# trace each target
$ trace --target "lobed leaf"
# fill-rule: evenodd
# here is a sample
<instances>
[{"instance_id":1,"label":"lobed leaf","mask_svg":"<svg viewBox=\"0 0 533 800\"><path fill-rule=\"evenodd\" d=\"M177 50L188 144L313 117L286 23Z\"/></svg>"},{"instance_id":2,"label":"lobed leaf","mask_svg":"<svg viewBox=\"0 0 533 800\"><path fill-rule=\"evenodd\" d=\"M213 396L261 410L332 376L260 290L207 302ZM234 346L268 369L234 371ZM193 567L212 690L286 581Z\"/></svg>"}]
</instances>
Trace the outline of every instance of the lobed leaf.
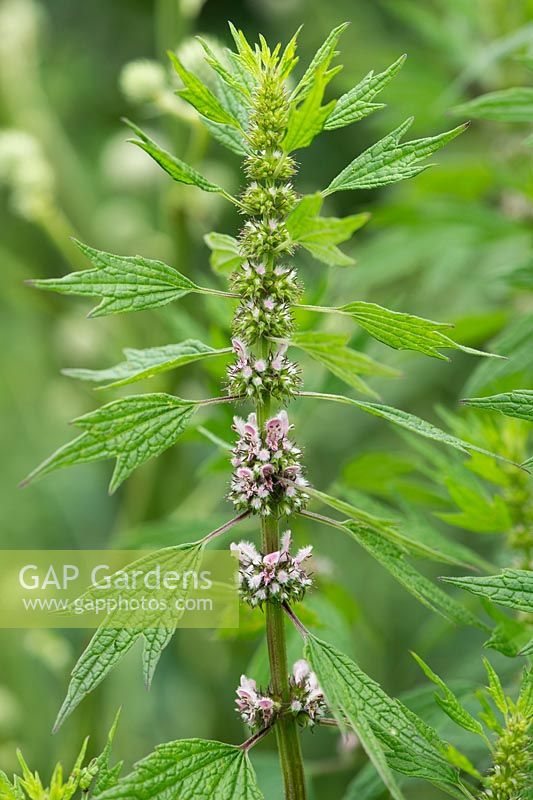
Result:
<instances>
[{"instance_id":1,"label":"lobed leaf","mask_svg":"<svg viewBox=\"0 0 533 800\"><path fill-rule=\"evenodd\" d=\"M330 217L320 217L319 213L323 200L322 195L318 194L304 196L287 219L287 227L293 242L302 246L318 260L330 266L350 266L355 263L354 259L344 254L336 245L350 239L354 232L361 228L369 220L370 214L363 213L342 218Z\"/></svg>"},{"instance_id":2,"label":"lobed leaf","mask_svg":"<svg viewBox=\"0 0 533 800\"><path fill-rule=\"evenodd\" d=\"M344 529L409 592L426 607L450 621L459 625L468 625L476 627L483 627L478 619L471 612L440 589L405 560L405 552L396 544L382 537L378 539L373 531L366 529L358 522L347 521L343 523Z\"/></svg>"},{"instance_id":3,"label":"lobed leaf","mask_svg":"<svg viewBox=\"0 0 533 800\"><path fill-rule=\"evenodd\" d=\"M527 613L533 613L533 571L527 570L504 569L500 574L483 577L443 577L442 580L453 585L466 590L473 594L490 600L495 603Z\"/></svg>"},{"instance_id":4,"label":"lobed leaf","mask_svg":"<svg viewBox=\"0 0 533 800\"><path fill-rule=\"evenodd\" d=\"M434 730L398 701L389 697L380 686L361 670L356 663L331 645L310 635L305 644L305 656L316 673L327 700L342 728L348 723L360 738L364 748L386 786L395 799L404 797L390 768L407 775L423 778L442 788L458 785L457 773L447 762L444 754L445 745Z\"/></svg>"},{"instance_id":5,"label":"lobed leaf","mask_svg":"<svg viewBox=\"0 0 533 800\"><path fill-rule=\"evenodd\" d=\"M96 765L98 770L92 790L91 794L96 795L113 786L117 783L120 774L123 766L123 762L118 762L112 766L110 762L112 747L118 724L120 715L120 708L115 717L111 728L108 734L105 746L101 753L96 759Z\"/></svg>"},{"instance_id":6,"label":"lobed leaf","mask_svg":"<svg viewBox=\"0 0 533 800\"><path fill-rule=\"evenodd\" d=\"M357 400L340 395L311 392L300 392L301 396L333 401L354 406L366 412L390 422L404 429L426 438L434 440L467 454L471 452L478 452L507 463L512 463L503 457L479 447L471 443L449 434L428 422L414 415L396 408L380 404Z\"/></svg>"},{"instance_id":7,"label":"lobed leaf","mask_svg":"<svg viewBox=\"0 0 533 800\"><path fill-rule=\"evenodd\" d=\"M292 336L291 344L304 351L312 358L327 367L330 372L357 390L364 394L376 397L376 393L372 390L360 376L381 376L396 377L400 374L393 369L381 364L365 354L347 346L348 336L309 331L296 333Z\"/></svg>"},{"instance_id":8,"label":"lobed leaf","mask_svg":"<svg viewBox=\"0 0 533 800\"><path fill-rule=\"evenodd\" d=\"M235 93L240 96L240 101L245 103L249 108L251 104L251 95L247 85L224 65L210 47L206 40L200 36L196 37L202 46L205 52L205 60L231 90ZM230 116L236 116L230 112ZM223 120L214 120L218 122Z\"/></svg>"},{"instance_id":9,"label":"lobed leaf","mask_svg":"<svg viewBox=\"0 0 533 800\"><path fill-rule=\"evenodd\" d=\"M453 111L458 115L494 121L511 122L533 122L533 88L527 87L515 87L496 91L484 94L457 106Z\"/></svg>"},{"instance_id":10,"label":"lobed leaf","mask_svg":"<svg viewBox=\"0 0 533 800\"><path fill-rule=\"evenodd\" d=\"M105 382L105 388L117 387L133 383L143 379L152 377L163 372L178 368L197 361L230 352L230 348L220 349L215 349L197 340L189 339L177 344L172 344L140 350L128 348L124 349L125 360L110 368L101 370L79 369L63 369L62 373L70 377L93 382Z\"/></svg>"},{"instance_id":11,"label":"lobed leaf","mask_svg":"<svg viewBox=\"0 0 533 800\"><path fill-rule=\"evenodd\" d=\"M246 752L238 747L214 741L195 739L185 739L159 745L152 754L136 764L132 773L121 779L117 785L98 796L98 800L167 800L172 797L181 800L199 800L203 798L216 800L264 800L258 786L255 775Z\"/></svg>"},{"instance_id":12,"label":"lobed leaf","mask_svg":"<svg viewBox=\"0 0 533 800\"><path fill-rule=\"evenodd\" d=\"M167 634L167 629L157 628L159 635L153 635L152 629L126 626L125 612L119 610L109 614L95 633L87 647L72 670L71 678L65 699L58 714L54 727L54 733L58 730L67 717L71 714L83 699L97 687L141 637L145 640L145 654L143 658L143 669L146 683L149 685L161 653L170 640L171 635L162 635L163 629ZM134 563L146 568L147 563L168 564L169 568L176 564L176 557L178 557L180 570L193 569L197 568L203 551L203 545L198 543L169 547L143 557ZM185 596L189 589L179 588L178 592ZM122 627L113 627L113 622L119 623ZM177 613L176 626L179 619ZM85 595L91 594L91 589Z\"/></svg>"},{"instance_id":13,"label":"lobed leaf","mask_svg":"<svg viewBox=\"0 0 533 800\"><path fill-rule=\"evenodd\" d=\"M336 48L341 35L346 30L350 23L345 22L332 30L313 58L304 74L295 88L291 96L291 100L303 100L312 89L315 76L318 70L327 70L333 58L337 55Z\"/></svg>"},{"instance_id":14,"label":"lobed leaf","mask_svg":"<svg viewBox=\"0 0 533 800\"><path fill-rule=\"evenodd\" d=\"M483 658L483 662L489 679L489 693L499 711L504 715L506 715L509 709L503 688L500 680L497 674L487 658Z\"/></svg>"},{"instance_id":15,"label":"lobed leaf","mask_svg":"<svg viewBox=\"0 0 533 800\"><path fill-rule=\"evenodd\" d=\"M317 135L322 132L326 121L335 106L335 101L322 105L325 89L336 71L332 70L328 71L323 65L317 70L309 90L300 104L294 102L291 106L286 133L283 143L284 150L288 153L309 146Z\"/></svg>"},{"instance_id":16,"label":"lobed leaf","mask_svg":"<svg viewBox=\"0 0 533 800\"><path fill-rule=\"evenodd\" d=\"M190 185L194 185L207 192L217 193L222 195L228 199L233 200L220 186L209 181L193 168L175 156L172 155L158 146L152 139L137 126L128 120L124 120L129 127L136 133L139 139L133 139L129 141L142 149L156 161L175 181Z\"/></svg>"},{"instance_id":17,"label":"lobed leaf","mask_svg":"<svg viewBox=\"0 0 533 800\"><path fill-rule=\"evenodd\" d=\"M187 426L199 405L164 393L156 393L128 397L112 401L98 409L74 420L74 424L85 432L59 449L34 470L24 481L23 485L34 479L68 466L114 458L116 463L109 489L112 494L134 470L146 461L156 456L175 443Z\"/></svg>"},{"instance_id":18,"label":"lobed leaf","mask_svg":"<svg viewBox=\"0 0 533 800\"><path fill-rule=\"evenodd\" d=\"M177 73L183 82L185 89L179 90L177 94L189 103L203 116L215 123L228 124L240 129L239 121L231 114L227 112L217 98L205 84L193 73L186 69L175 53L169 50L168 55Z\"/></svg>"},{"instance_id":19,"label":"lobed leaf","mask_svg":"<svg viewBox=\"0 0 533 800\"><path fill-rule=\"evenodd\" d=\"M89 313L89 317L95 317L159 307L182 297L192 292L202 292L203 290L178 271L162 262L138 256L119 256L94 249L76 240L77 245L85 256L94 264L95 268L72 273L59 278L31 280L31 285L44 290L57 292L62 294L101 298L101 302Z\"/></svg>"},{"instance_id":20,"label":"lobed leaf","mask_svg":"<svg viewBox=\"0 0 533 800\"><path fill-rule=\"evenodd\" d=\"M385 104L372 102L375 96L382 91L394 76L399 72L405 61L405 54L400 57L384 71L374 76L373 70L354 88L339 98L332 113L328 117L324 126L327 131L339 128L360 120L370 115L375 111L385 107Z\"/></svg>"},{"instance_id":21,"label":"lobed leaf","mask_svg":"<svg viewBox=\"0 0 533 800\"><path fill-rule=\"evenodd\" d=\"M454 327L449 323L437 322L405 313L391 310L375 304L362 301L358 301L340 307L336 310L351 317L372 336L379 341L397 350L412 350L436 358L447 360L446 356L442 355L437 348L449 348L458 349L467 353L484 356L492 355L457 343L440 330Z\"/></svg>"},{"instance_id":22,"label":"lobed leaf","mask_svg":"<svg viewBox=\"0 0 533 800\"><path fill-rule=\"evenodd\" d=\"M405 521L396 516L389 518L378 516L365 509L312 488L308 487L306 491L310 496L345 515L350 519L358 523L388 540L404 552L413 556L426 558L441 563L445 563L471 567L476 566L477 559L476 554L461 546L451 542L437 532L426 526L423 533L417 529L414 536L413 531L413 526L410 520Z\"/></svg>"},{"instance_id":23,"label":"lobed leaf","mask_svg":"<svg viewBox=\"0 0 533 800\"><path fill-rule=\"evenodd\" d=\"M521 389L517 389L512 391L485 397L463 399L461 403L468 406L489 410L498 411L508 416L529 421L533 421L533 390Z\"/></svg>"},{"instance_id":24,"label":"lobed leaf","mask_svg":"<svg viewBox=\"0 0 533 800\"><path fill-rule=\"evenodd\" d=\"M412 655L428 679L432 681L441 690L442 694L435 693L435 700L447 715L451 719L462 728L478 735L484 738L484 729L480 722L471 715L453 692L438 675L433 672L429 666L416 653L412 652Z\"/></svg>"},{"instance_id":25,"label":"lobed leaf","mask_svg":"<svg viewBox=\"0 0 533 800\"><path fill-rule=\"evenodd\" d=\"M421 163L427 158L465 130L467 126L461 125L450 131L432 137L410 141L401 145L400 140L414 121L410 118L397 128L365 151L348 165L329 185L322 193L324 197L337 191L376 188L416 176L431 165Z\"/></svg>"}]
</instances>

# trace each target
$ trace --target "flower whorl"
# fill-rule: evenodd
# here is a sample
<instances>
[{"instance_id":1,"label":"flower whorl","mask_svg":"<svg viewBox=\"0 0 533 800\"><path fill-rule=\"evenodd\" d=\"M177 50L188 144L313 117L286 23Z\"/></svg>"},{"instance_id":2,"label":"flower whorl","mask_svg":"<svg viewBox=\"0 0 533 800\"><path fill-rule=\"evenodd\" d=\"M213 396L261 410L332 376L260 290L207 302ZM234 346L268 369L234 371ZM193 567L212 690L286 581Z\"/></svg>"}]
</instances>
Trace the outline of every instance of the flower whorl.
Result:
<instances>
[{"instance_id":1,"label":"flower whorl","mask_svg":"<svg viewBox=\"0 0 533 800\"><path fill-rule=\"evenodd\" d=\"M260 431L255 413L249 415L246 421L239 417L235 417L233 428L240 435L232 452L232 463L234 470L231 482L230 497L238 511L246 511L267 516L274 512L284 516L301 509L309 497L302 491L308 483L303 476L300 462L301 450L287 437L291 427L286 411L281 411L265 423L264 428Z\"/></svg>"},{"instance_id":2,"label":"flower whorl","mask_svg":"<svg viewBox=\"0 0 533 800\"><path fill-rule=\"evenodd\" d=\"M239 586L241 598L252 607L261 606L266 600L280 603L301 601L312 581L302 565L311 555L312 546L301 548L294 556L290 554L291 532L286 530L281 539L281 546L279 550L266 554L259 553L253 544L245 541L231 545L231 551L239 558Z\"/></svg>"}]
</instances>

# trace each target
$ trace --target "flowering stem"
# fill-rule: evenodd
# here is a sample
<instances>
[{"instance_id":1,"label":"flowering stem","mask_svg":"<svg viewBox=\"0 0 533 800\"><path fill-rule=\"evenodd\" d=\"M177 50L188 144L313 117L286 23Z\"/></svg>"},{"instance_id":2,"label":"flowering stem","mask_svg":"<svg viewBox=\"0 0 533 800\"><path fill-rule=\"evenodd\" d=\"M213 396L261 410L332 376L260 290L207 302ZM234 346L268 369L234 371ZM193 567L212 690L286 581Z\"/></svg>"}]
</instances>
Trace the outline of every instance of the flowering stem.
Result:
<instances>
[{"instance_id":1,"label":"flowering stem","mask_svg":"<svg viewBox=\"0 0 533 800\"><path fill-rule=\"evenodd\" d=\"M290 715L281 715L276 724L277 744L285 790L285 800L306 800L307 796L299 734L296 719ZM272 692L284 705L288 705L290 697L289 675L283 609L279 603L266 602L266 628ZM280 549L279 519L273 514L261 518L263 552L270 553ZM269 416L271 408L270 398L266 397L264 403L258 405L256 410L258 423L261 430ZM268 346L265 342L263 348Z\"/></svg>"}]
</instances>

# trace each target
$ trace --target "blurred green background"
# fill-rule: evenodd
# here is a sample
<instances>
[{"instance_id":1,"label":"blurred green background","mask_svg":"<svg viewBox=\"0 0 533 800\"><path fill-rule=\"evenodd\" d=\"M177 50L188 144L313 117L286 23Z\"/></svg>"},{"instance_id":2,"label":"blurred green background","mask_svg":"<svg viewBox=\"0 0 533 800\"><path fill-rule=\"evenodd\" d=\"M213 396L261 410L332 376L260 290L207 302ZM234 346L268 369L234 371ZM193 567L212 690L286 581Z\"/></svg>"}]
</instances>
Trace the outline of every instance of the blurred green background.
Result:
<instances>
[{"instance_id":1,"label":"blurred green background","mask_svg":"<svg viewBox=\"0 0 533 800\"><path fill-rule=\"evenodd\" d=\"M324 135L302 154L298 191L316 191L360 151L413 114L413 137L431 135L457 124L450 110L458 103L492 89L531 84L532 73L520 57L533 51L533 2L526 0L283 0L91 0L0 0L0 225L2 365L0 371L2 474L0 485L0 546L4 548L79 548L160 545L189 541L212 529L232 512L223 500L229 473L226 458L200 431L192 430L180 445L139 470L113 498L106 495L111 464L91 465L54 475L21 492L17 481L69 436L67 421L114 397L60 376L61 367L106 367L120 360L121 347L151 347L193 336L213 345L228 342L228 309L216 301L190 300L156 311L88 321L88 304L39 292L24 285L26 278L56 276L86 265L70 241L72 234L101 249L162 259L199 282L224 285L212 271L203 237L210 229L234 233L240 220L219 198L175 184L127 140L121 117L130 117L189 163L202 164L202 173L236 192L243 179L237 159L209 141L202 125L177 99L164 51L177 48L190 68L200 64L200 48L191 37L200 32L219 45L228 44L227 17L249 34L285 41L302 22L300 61L306 63L332 27L347 19L353 23L341 41L343 70L332 86L338 97L372 69L380 71L406 51L407 63L382 96L387 108L355 126ZM342 193L329 202L327 211L338 216L369 209L373 219L346 250L358 260L354 267L334 270L298 256L310 301L368 300L437 319L455 321L457 340L480 348L533 308L530 291L513 288L506 276L530 261L533 182L527 126L476 121L466 133L438 155L438 165L412 181L375 192ZM130 764L162 741L189 735L240 741L245 733L233 709L235 684L253 659L260 675L259 634L251 623L240 637L219 637L203 630L179 633L165 652L149 695L143 688L138 652L131 653L53 738L49 730L66 689L70 668L88 640L89 632L0 631L0 768L14 770L16 746L46 776L58 757L68 762L87 733L94 749L101 745L118 705L123 707L115 751ZM421 680L407 650L416 649L449 679L480 680L481 633L455 629L420 606L350 542L321 527L304 531L299 524L296 538L314 543L324 602L314 601L332 636L392 695L414 688ZM370 463L379 483L381 464L389 501L417 503L430 513L451 504L438 480L399 480L414 467L413 447L386 426L347 409L294 404L294 419L312 483L323 490L340 478L354 488L380 494L366 470ZM402 371L402 378L374 383L384 400L435 421L437 406L454 409L477 359L460 353L449 363L391 352L357 334L352 341ZM364 757L342 748L337 735L322 731L304 736L315 798L339 797ZM217 359L205 370L189 367L140 387L196 398L217 394L222 366ZM503 562L499 537L481 537L433 521L442 531ZM306 388L343 391L341 383L306 361ZM216 409L201 424L224 439L229 439L230 413ZM502 380L527 386L532 362L526 358ZM270 741L257 754L268 781ZM437 797L423 787L413 787L411 797ZM504 672L513 668L509 661L496 657ZM162 64L132 64L137 59L157 60ZM372 452L393 454L362 461ZM254 524L247 524L246 536L255 536Z\"/></svg>"}]
</instances>

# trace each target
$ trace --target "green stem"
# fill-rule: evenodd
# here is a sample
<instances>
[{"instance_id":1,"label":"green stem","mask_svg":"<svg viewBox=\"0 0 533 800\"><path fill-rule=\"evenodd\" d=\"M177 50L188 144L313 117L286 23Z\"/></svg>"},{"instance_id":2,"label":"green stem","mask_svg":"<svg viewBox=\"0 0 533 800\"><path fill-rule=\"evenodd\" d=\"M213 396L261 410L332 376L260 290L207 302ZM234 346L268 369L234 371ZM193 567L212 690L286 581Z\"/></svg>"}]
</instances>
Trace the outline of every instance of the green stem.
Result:
<instances>
[{"instance_id":1,"label":"green stem","mask_svg":"<svg viewBox=\"0 0 533 800\"><path fill-rule=\"evenodd\" d=\"M307 800L305 780L299 734L296 719L290 715L282 714L275 725L278 749L285 790L285 800ZM283 707L287 707L290 701L289 674L285 630L284 610L279 603L266 602L266 627L272 694L280 700ZM265 554L278 550L280 545L279 528L279 519L274 515L262 518L262 547ZM257 407L257 420L261 430L270 414L271 403L269 398L265 398L265 402ZM263 342L263 349L268 345Z\"/></svg>"},{"instance_id":2,"label":"green stem","mask_svg":"<svg viewBox=\"0 0 533 800\"><path fill-rule=\"evenodd\" d=\"M290 715L283 714L276 724L277 743L285 790L285 800L305 800L306 796L305 780L299 734L296 719ZM281 605L270 602L266 604L266 627L272 691L285 707L290 701L290 693L284 615ZM265 552L272 552L279 549L279 520L272 516L263 518L262 523L263 548Z\"/></svg>"}]
</instances>

